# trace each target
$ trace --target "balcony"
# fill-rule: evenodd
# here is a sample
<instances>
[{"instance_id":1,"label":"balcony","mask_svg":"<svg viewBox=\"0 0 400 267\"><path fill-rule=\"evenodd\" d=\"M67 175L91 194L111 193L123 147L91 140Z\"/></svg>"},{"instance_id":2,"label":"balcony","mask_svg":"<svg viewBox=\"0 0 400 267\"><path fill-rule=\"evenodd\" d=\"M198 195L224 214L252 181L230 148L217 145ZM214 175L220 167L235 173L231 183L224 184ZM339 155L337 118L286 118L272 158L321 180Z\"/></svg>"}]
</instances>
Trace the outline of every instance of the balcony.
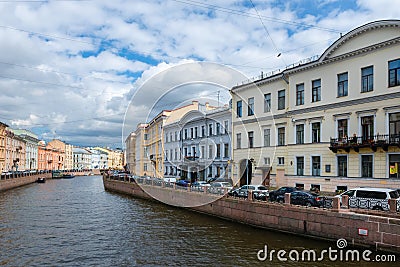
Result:
<instances>
[{"instance_id":1,"label":"balcony","mask_svg":"<svg viewBox=\"0 0 400 267\"><path fill-rule=\"evenodd\" d=\"M387 134L385 135L363 136L358 136L339 138L331 138L329 150L330 149L332 152L337 153L339 149L345 150L348 154L352 148L355 152L359 152L359 148L369 148L376 153L377 148L381 147L385 151L387 152L389 147L394 146L400 147L400 134L393 134L391 135Z\"/></svg>"}]
</instances>

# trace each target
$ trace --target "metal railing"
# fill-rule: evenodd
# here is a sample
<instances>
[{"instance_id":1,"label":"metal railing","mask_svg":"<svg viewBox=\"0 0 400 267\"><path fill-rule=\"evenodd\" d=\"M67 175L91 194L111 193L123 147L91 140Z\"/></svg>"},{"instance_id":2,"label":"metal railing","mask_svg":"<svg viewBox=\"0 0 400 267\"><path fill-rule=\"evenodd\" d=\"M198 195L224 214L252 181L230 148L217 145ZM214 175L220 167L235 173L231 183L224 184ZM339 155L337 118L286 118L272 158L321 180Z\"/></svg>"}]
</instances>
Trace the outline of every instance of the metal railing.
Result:
<instances>
[{"instance_id":1,"label":"metal railing","mask_svg":"<svg viewBox=\"0 0 400 267\"><path fill-rule=\"evenodd\" d=\"M158 178L134 176L125 174L121 174L117 175L113 175L107 176L107 179L151 186L161 187L183 191L199 192L209 194L221 195L226 195L230 198L242 199L244 201L249 201L248 194L246 196L242 195L235 196L230 193L226 187L214 187L209 185L205 186L180 186L173 182L168 182ZM359 198L351 197L348 199L348 203L342 203L342 208L352 208L376 210L386 211L390 211L389 201L385 199ZM307 206L311 206L317 208L332 209L334 200L337 197L329 196L315 196L311 197L307 196L301 197L297 196L296 202L291 199L289 204ZM280 196L276 200L272 201L269 199L268 195L264 198L256 198L253 191L251 201L258 202L277 202L284 203L284 197ZM398 212L400 212L400 201L397 201L396 206Z\"/></svg>"},{"instance_id":2,"label":"metal railing","mask_svg":"<svg viewBox=\"0 0 400 267\"><path fill-rule=\"evenodd\" d=\"M389 204L387 199L377 199L367 198L351 197L349 198L349 202L348 204L349 208L359 208L364 209L381 210L388 211L389 209Z\"/></svg>"},{"instance_id":3,"label":"metal railing","mask_svg":"<svg viewBox=\"0 0 400 267\"><path fill-rule=\"evenodd\" d=\"M377 147L382 146L388 146L393 145L400 146L400 134L379 134L371 136L355 136L347 137L347 136L339 138L330 138L330 146L331 148L354 147L377 146Z\"/></svg>"}]
</instances>

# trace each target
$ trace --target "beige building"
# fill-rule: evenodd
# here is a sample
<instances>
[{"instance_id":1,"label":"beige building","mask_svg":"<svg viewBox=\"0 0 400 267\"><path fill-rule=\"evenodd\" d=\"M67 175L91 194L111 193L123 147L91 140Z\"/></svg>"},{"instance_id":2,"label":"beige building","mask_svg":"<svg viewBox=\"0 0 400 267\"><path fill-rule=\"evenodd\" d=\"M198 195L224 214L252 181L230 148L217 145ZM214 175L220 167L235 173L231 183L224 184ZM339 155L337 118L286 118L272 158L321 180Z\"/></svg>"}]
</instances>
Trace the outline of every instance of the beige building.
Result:
<instances>
[{"instance_id":1,"label":"beige building","mask_svg":"<svg viewBox=\"0 0 400 267\"><path fill-rule=\"evenodd\" d=\"M74 165L73 162L73 145L66 143L65 146L65 151L64 168L66 170L72 170Z\"/></svg>"},{"instance_id":2,"label":"beige building","mask_svg":"<svg viewBox=\"0 0 400 267\"><path fill-rule=\"evenodd\" d=\"M138 125L134 133L135 133L136 138L135 139L135 161L133 162L128 162L129 165L134 164L134 174L142 176L147 175L148 171L150 170L150 166L151 164L147 150L147 141L148 137L147 132L147 128L148 124L142 123L143 124L138 124Z\"/></svg>"},{"instance_id":3,"label":"beige building","mask_svg":"<svg viewBox=\"0 0 400 267\"><path fill-rule=\"evenodd\" d=\"M6 154L5 163L5 171L22 171L26 169L26 143L24 139L15 134L10 128L6 128L5 133L5 156Z\"/></svg>"},{"instance_id":4,"label":"beige building","mask_svg":"<svg viewBox=\"0 0 400 267\"><path fill-rule=\"evenodd\" d=\"M135 174L140 176L147 175L155 177L164 177L164 171L164 134L163 128L167 121L170 122L177 121L188 112L192 110L198 110L199 106L198 101L192 101L192 103L173 110L166 110L162 111L153 118L147 123L138 125L135 131L136 139L135 146L136 146Z\"/></svg>"},{"instance_id":5,"label":"beige building","mask_svg":"<svg viewBox=\"0 0 400 267\"><path fill-rule=\"evenodd\" d=\"M400 101L400 20L387 20L373 22L357 28L344 35L326 49L322 56L295 64L285 70L270 76L264 76L254 83L237 86L231 89L233 104L233 150L234 180L240 180L240 184L263 182L275 187L286 185L301 187L308 189L315 187L323 191L336 191L358 186L372 186L400 188Z\"/></svg>"},{"instance_id":6,"label":"beige building","mask_svg":"<svg viewBox=\"0 0 400 267\"><path fill-rule=\"evenodd\" d=\"M125 155L124 153L126 163L126 167L128 171L132 174L136 173L135 172L135 163L136 143L136 134L132 132L132 133L129 134L125 141Z\"/></svg>"}]
</instances>

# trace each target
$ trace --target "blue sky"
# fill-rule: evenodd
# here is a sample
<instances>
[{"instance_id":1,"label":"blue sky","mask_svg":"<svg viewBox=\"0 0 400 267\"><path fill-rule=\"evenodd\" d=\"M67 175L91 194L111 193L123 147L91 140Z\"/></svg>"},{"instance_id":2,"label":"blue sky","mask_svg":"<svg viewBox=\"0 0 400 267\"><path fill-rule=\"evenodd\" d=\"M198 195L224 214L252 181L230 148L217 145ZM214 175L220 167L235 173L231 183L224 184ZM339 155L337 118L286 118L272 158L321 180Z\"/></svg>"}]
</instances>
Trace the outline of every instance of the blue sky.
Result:
<instances>
[{"instance_id":1,"label":"blue sky","mask_svg":"<svg viewBox=\"0 0 400 267\"><path fill-rule=\"evenodd\" d=\"M158 90L144 86L148 81L172 67L195 60L215 63L232 68L247 78L279 69L305 58L320 54L342 34L368 22L380 19L395 19L400 17L400 0L374 0L340 1L330 0L261 1L256 0L236 1L219 0L213 1L175 0L159 1L98 0L79 1L63 0L65 1L25 2L0 2L0 52L0 120L15 128L33 129L41 138L48 140L55 137L76 145L98 145L120 147L124 116L132 98L139 88L146 87L149 95ZM155 104L145 98L140 101L142 113L131 114L137 121L145 119L144 115ZM204 95L213 88L204 89L196 94L187 89L188 96L182 95L183 100L193 96ZM176 97L172 96L163 98L162 106L175 105ZM178 83L184 74L168 77ZM201 77L205 79L213 74L203 70ZM159 88L170 83L160 79Z\"/></svg>"}]
</instances>

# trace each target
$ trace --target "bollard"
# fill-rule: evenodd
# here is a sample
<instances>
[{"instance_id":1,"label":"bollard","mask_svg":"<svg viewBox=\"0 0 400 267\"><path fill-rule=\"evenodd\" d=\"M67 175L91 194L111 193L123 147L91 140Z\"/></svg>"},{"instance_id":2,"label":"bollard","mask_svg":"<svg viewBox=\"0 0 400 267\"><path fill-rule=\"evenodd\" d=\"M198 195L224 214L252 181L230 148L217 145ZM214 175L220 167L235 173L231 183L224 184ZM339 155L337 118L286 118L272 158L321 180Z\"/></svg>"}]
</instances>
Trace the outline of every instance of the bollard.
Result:
<instances>
[{"instance_id":1,"label":"bollard","mask_svg":"<svg viewBox=\"0 0 400 267\"><path fill-rule=\"evenodd\" d=\"M206 186L202 186L202 187L204 194L207 194L207 187Z\"/></svg>"},{"instance_id":2,"label":"bollard","mask_svg":"<svg viewBox=\"0 0 400 267\"><path fill-rule=\"evenodd\" d=\"M253 201L253 191L252 190L248 190L248 195L247 200L249 201Z\"/></svg>"},{"instance_id":3,"label":"bollard","mask_svg":"<svg viewBox=\"0 0 400 267\"><path fill-rule=\"evenodd\" d=\"M349 196L347 195L342 195L342 207L345 208L350 208L349 205Z\"/></svg>"},{"instance_id":4,"label":"bollard","mask_svg":"<svg viewBox=\"0 0 400 267\"><path fill-rule=\"evenodd\" d=\"M332 205L332 210L335 211L339 211L340 209L340 199L338 197L334 197L336 198L333 198Z\"/></svg>"},{"instance_id":5,"label":"bollard","mask_svg":"<svg viewBox=\"0 0 400 267\"><path fill-rule=\"evenodd\" d=\"M290 205L291 203L291 193L285 193L285 203L286 205Z\"/></svg>"},{"instance_id":6,"label":"bollard","mask_svg":"<svg viewBox=\"0 0 400 267\"><path fill-rule=\"evenodd\" d=\"M187 186L187 191L190 192L191 192L191 185L189 183Z\"/></svg>"},{"instance_id":7,"label":"bollard","mask_svg":"<svg viewBox=\"0 0 400 267\"><path fill-rule=\"evenodd\" d=\"M162 188L165 188L165 181L162 181Z\"/></svg>"},{"instance_id":8,"label":"bollard","mask_svg":"<svg viewBox=\"0 0 400 267\"><path fill-rule=\"evenodd\" d=\"M176 190L176 183L173 184L173 189Z\"/></svg>"},{"instance_id":9,"label":"bollard","mask_svg":"<svg viewBox=\"0 0 400 267\"><path fill-rule=\"evenodd\" d=\"M393 213L396 213L397 211L397 201L399 200L395 199L389 199L388 201L389 207L389 211Z\"/></svg>"}]
</instances>

